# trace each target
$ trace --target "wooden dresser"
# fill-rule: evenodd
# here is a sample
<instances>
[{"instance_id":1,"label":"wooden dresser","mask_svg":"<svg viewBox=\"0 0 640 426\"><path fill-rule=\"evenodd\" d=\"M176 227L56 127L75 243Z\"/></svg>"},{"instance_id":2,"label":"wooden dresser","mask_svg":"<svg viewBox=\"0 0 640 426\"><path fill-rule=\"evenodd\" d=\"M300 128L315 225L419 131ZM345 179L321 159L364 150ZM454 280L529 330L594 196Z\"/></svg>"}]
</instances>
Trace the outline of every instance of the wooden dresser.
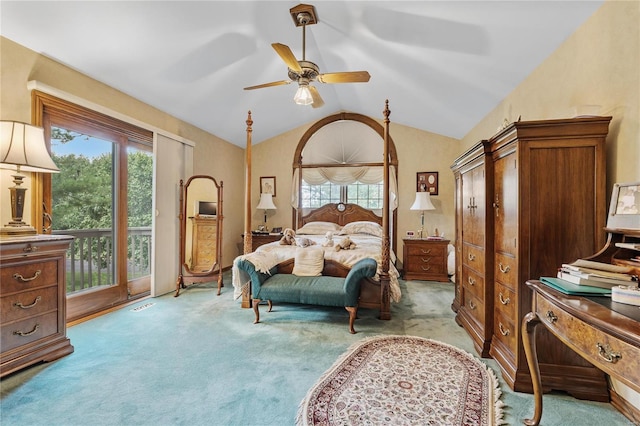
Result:
<instances>
[{"instance_id":1,"label":"wooden dresser","mask_svg":"<svg viewBox=\"0 0 640 426\"><path fill-rule=\"evenodd\" d=\"M209 271L217 261L217 218L193 217L192 240L192 261L191 270L198 272Z\"/></svg>"},{"instance_id":2,"label":"wooden dresser","mask_svg":"<svg viewBox=\"0 0 640 426\"><path fill-rule=\"evenodd\" d=\"M66 335L66 281L65 266L66 252L73 238L68 236L36 235L19 237L4 237L0 239L0 270L1 332L2 344L0 358L0 376L6 375L33 364L44 361L51 361L73 352L74 349Z\"/></svg>"},{"instance_id":3,"label":"wooden dresser","mask_svg":"<svg viewBox=\"0 0 640 426\"><path fill-rule=\"evenodd\" d=\"M493 198L492 163L489 153L489 141L481 141L455 160L451 167L456 180L456 193L455 197L456 211L456 299L453 306L457 308L456 321L464 327L472 338L476 351L483 357L488 357L493 330L493 224L491 216L487 217L487 212L492 210L490 206Z\"/></svg>"},{"instance_id":4,"label":"wooden dresser","mask_svg":"<svg viewBox=\"0 0 640 426\"><path fill-rule=\"evenodd\" d=\"M447 259L449 240L406 239L403 239L403 258L404 280L424 280L448 282Z\"/></svg>"}]
</instances>

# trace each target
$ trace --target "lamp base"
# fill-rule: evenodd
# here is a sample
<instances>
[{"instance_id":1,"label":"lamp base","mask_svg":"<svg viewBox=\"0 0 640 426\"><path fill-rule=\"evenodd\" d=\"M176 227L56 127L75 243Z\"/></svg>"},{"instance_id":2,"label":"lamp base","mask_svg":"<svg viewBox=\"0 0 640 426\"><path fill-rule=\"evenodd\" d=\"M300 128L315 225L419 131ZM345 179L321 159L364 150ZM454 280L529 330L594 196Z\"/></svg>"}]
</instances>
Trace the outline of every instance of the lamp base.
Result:
<instances>
[{"instance_id":1,"label":"lamp base","mask_svg":"<svg viewBox=\"0 0 640 426\"><path fill-rule=\"evenodd\" d=\"M10 222L10 223L1 228L0 229L0 236L17 236L34 235L38 232L31 226L23 222Z\"/></svg>"}]
</instances>

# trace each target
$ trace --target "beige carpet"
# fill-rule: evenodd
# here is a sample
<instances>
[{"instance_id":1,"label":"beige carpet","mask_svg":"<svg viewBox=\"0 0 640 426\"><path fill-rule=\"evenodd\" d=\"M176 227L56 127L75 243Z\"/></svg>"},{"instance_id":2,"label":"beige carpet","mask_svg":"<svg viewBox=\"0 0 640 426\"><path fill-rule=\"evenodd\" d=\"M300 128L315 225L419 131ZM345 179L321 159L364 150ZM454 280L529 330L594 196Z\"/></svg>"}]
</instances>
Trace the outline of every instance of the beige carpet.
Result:
<instances>
[{"instance_id":1,"label":"beige carpet","mask_svg":"<svg viewBox=\"0 0 640 426\"><path fill-rule=\"evenodd\" d=\"M296 421L297 425L471 425L485 426L502 424L502 403L499 399L501 394L497 380L492 370L472 355L453 346L433 340L410 336L380 336L361 341L351 347L320 379L310 390L300 406Z\"/></svg>"}]
</instances>

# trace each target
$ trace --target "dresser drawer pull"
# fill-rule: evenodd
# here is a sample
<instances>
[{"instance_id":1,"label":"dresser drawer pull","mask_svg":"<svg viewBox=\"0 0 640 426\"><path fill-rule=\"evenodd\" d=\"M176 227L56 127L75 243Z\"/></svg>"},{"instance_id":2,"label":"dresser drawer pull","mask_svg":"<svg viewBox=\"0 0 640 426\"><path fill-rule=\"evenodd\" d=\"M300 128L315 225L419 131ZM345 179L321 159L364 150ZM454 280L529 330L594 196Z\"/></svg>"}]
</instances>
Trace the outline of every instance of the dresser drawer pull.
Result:
<instances>
[{"instance_id":1,"label":"dresser drawer pull","mask_svg":"<svg viewBox=\"0 0 640 426\"><path fill-rule=\"evenodd\" d=\"M430 265L426 267L422 266L421 267L422 270L425 271L429 271L431 269L431 265Z\"/></svg>"},{"instance_id":2,"label":"dresser drawer pull","mask_svg":"<svg viewBox=\"0 0 640 426\"><path fill-rule=\"evenodd\" d=\"M499 294L499 298L500 302L504 305L508 305L510 303L510 299L508 296L505 300L501 292Z\"/></svg>"},{"instance_id":3,"label":"dresser drawer pull","mask_svg":"<svg viewBox=\"0 0 640 426\"><path fill-rule=\"evenodd\" d=\"M470 261L474 261L476 257L476 256L471 253L469 253L468 256L468 260Z\"/></svg>"},{"instance_id":4,"label":"dresser drawer pull","mask_svg":"<svg viewBox=\"0 0 640 426\"><path fill-rule=\"evenodd\" d=\"M500 333L504 336L508 336L510 334L510 330L509 329L505 329L502 323L500 321L499 326Z\"/></svg>"},{"instance_id":5,"label":"dresser drawer pull","mask_svg":"<svg viewBox=\"0 0 640 426\"><path fill-rule=\"evenodd\" d=\"M423 263L427 263L431 262L432 258L421 258L421 259Z\"/></svg>"},{"instance_id":6,"label":"dresser drawer pull","mask_svg":"<svg viewBox=\"0 0 640 426\"><path fill-rule=\"evenodd\" d=\"M27 282L35 280L41 273L41 270L37 270L34 275L30 278L26 278L21 275L22 274L16 273L13 274L13 278L21 282Z\"/></svg>"},{"instance_id":7,"label":"dresser drawer pull","mask_svg":"<svg viewBox=\"0 0 640 426\"><path fill-rule=\"evenodd\" d=\"M420 248L422 249L420 249L423 254L429 254L431 251L431 249L425 249L427 250Z\"/></svg>"},{"instance_id":8,"label":"dresser drawer pull","mask_svg":"<svg viewBox=\"0 0 640 426\"><path fill-rule=\"evenodd\" d=\"M553 324L554 323L558 320L558 317L550 310L546 312L546 317L549 322Z\"/></svg>"},{"instance_id":9,"label":"dresser drawer pull","mask_svg":"<svg viewBox=\"0 0 640 426\"><path fill-rule=\"evenodd\" d=\"M17 335L25 337L33 334L40 328L40 324L36 323L36 324L32 330L28 332L16 331L13 332L14 335Z\"/></svg>"},{"instance_id":10,"label":"dresser drawer pull","mask_svg":"<svg viewBox=\"0 0 640 426\"><path fill-rule=\"evenodd\" d=\"M468 283L472 286L474 286L476 282L476 280L471 277L468 277Z\"/></svg>"},{"instance_id":11,"label":"dresser drawer pull","mask_svg":"<svg viewBox=\"0 0 640 426\"><path fill-rule=\"evenodd\" d=\"M28 309L34 307L42 298L41 296L37 296L33 303L29 305L24 305L20 302L15 302L14 305L15 306L22 309Z\"/></svg>"},{"instance_id":12,"label":"dresser drawer pull","mask_svg":"<svg viewBox=\"0 0 640 426\"><path fill-rule=\"evenodd\" d=\"M619 352L614 352L608 344L604 345L598 342L596 346L598 350L598 355L607 362L611 363L615 363L623 357Z\"/></svg>"},{"instance_id":13,"label":"dresser drawer pull","mask_svg":"<svg viewBox=\"0 0 640 426\"><path fill-rule=\"evenodd\" d=\"M503 267L502 263L499 263L499 268L500 272L507 274L510 270L510 266L508 265L505 267Z\"/></svg>"},{"instance_id":14,"label":"dresser drawer pull","mask_svg":"<svg viewBox=\"0 0 640 426\"><path fill-rule=\"evenodd\" d=\"M474 301L469 301L469 305L470 309L475 310L477 306L472 302Z\"/></svg>"}]
</instances>

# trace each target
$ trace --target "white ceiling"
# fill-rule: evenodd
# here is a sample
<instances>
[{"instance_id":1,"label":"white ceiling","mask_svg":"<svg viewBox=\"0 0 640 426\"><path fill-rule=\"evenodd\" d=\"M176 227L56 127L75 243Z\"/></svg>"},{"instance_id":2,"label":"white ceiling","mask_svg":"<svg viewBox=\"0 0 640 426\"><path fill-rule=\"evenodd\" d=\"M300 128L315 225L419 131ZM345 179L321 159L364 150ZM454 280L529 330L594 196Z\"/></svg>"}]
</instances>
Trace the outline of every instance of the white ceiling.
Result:
<instances>
[{"instance_id":1,"label":"white ceiling","mask_svg":"<svg viewBox=\"0 0 640 426\"><path fill-rule=\"evenodd\" d=\"M460 139L563 42L604 2L594 1L313 1L320 23L307 27L306 59L318 64L321 73L366 70L372 75L369 83L315 84L326 104L321 109L295 105L292 99L297 87L293 84L248 91L243 87L287 79L287 67L270 45L275 42L287 44L299 60L302 56L302 27L296 27L288 10L300 3L296 1L0 1L0 33L6 37L239 146L245 146L247 110L252 110L254 144L339 111L355 112L381 119L385 99L390 99L391 123L398 123Z\"/></svg>"}]
</instances>

